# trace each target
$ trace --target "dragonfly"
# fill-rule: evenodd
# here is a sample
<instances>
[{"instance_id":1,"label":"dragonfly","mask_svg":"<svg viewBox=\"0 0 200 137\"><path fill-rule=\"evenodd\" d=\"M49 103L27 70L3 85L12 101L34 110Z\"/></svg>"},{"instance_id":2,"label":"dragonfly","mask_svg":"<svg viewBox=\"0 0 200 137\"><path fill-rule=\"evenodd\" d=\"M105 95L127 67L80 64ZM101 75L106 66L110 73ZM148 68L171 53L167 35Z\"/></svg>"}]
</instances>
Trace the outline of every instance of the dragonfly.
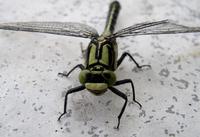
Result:
<instances>
[{"instance_id":1,"label":"dragonfly","mask_svg":"<svg viewBox=\"0 0 200 137\"><path fill-rule=\"evenodd\" d=\"M67 105L68 95L78 92L83 91L86 89L95 95L101 95L109 90L115 94L120 97L125 101L121 110L118 116L118 122L116 128L119 129L120 121L123 114L127 105L128 98L126 94L116 88L116 86L127 84L131 84L133 96L132 100L139 105L140 109L142 106L135 98L135 94L134 85L131 79L118 80L115 72L119 67L126 57L128 57L135 63L136 67L140 69L144 67L150 67L150 65L139 65L129 52L124 52L118 59L118 46L116 40L118 38L126 37L130 36L147 35L171 34L184 33L189 33L200 32L200 27L191 27L178 24L171 20L164 20L138 23L115 32L115 28L118 15L121 8L119 1L113 1L109 7L106 24L103 32L100 36L96 29L92 27L85 24L73 22L20 22L4 23L0 23L0 29L18 31L35 32L77 37L83 38L87 38L91 40L86 50L84 58L85 58L85 63L76 65L67 73L58 73L59 76L67 77L75 70L79 68L81 70L79 74L79 78L80 86L75 87L70 89L66 92L64 103L64 108L63 113L59 116L58 121L67 113Z\"/></svg>"}]
</instances>

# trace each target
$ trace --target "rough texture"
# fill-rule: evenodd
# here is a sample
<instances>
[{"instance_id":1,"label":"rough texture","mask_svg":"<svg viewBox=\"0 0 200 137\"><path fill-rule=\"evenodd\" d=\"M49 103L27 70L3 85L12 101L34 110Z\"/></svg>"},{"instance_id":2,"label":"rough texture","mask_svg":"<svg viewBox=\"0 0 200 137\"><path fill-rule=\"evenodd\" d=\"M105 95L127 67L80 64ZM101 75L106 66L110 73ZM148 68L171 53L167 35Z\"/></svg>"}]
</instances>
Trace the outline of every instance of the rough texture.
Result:
<instances>
[{"instance_id":1,"label":"rough texture","mask_svg":"<svg viewBox=\"0 0 200 137\"><path fill-rule=\"evenodd\" d=\"M127 59L116 73L119 79L131 78L134 82L136 94L136 98L144 107L140 110L136 104L132 102L132 94L130 85L119 86L119 89L128 95L129 102L121 121L120 130L116 131L113 127L117 125L117 117L123 104L123 100L109 91L101 96L95 96L86 91L74 94L69 96L68 105L68 114L63 118L61 123L56 121L63 109L63 102L66 91L70 88L79 85L78 80L78 70L70 75L69 79L57 77L57 72L68 71L77 64L83 62L80 45L85 48L88 44L89 40L69 37L23 32L1 31L0 32L0 135L2 137L82 137L192 137L198 137L200 134L199 126L200 120L200 80L200 34L187 34L173 35L151 36L143 36L124 38L118 39L120 56L123 51L129 51L140 64L150 64L153 69L141 71L135 68L135 65ZM79 0L45 0L41 1L37 0L33 1L29 0L0 0L0 22L25 21L67 21L85 23L97 29L100 33L103 31L108 9L109 0L89 0L85 1ZM174 0L163 1L157 0L136 0L132 1L124 0L120 0L122 7L117 24L116 30L141 22L154 20L171 19L176 21L180 24L192 26L198 26L200 23L200 4L199 0L182 1Z\"/></svg>"}]
</instances>

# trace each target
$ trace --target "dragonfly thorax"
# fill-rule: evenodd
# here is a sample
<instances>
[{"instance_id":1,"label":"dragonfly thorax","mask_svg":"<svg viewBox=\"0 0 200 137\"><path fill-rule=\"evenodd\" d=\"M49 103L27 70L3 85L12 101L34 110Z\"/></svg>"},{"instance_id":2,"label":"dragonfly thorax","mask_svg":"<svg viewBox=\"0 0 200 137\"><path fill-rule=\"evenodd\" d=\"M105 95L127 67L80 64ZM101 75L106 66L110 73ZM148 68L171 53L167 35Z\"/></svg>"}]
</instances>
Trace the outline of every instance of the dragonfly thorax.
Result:
<instances>
[{"instance_id":1,"label":"dragonfly thorax","mask_svg":"<svg viewBox=\"0 0 200 137\"><path fill-rule=\"evenodd\" d=\"M105 69L112 70L114 71L116 68L117 50L117 46L116 41L115 39L106 39L105 37L101 36L91 41L89 45L88 45L86 57L86 68L89 69L94 69L101 70Z\"/></svg>"}]
</instances>

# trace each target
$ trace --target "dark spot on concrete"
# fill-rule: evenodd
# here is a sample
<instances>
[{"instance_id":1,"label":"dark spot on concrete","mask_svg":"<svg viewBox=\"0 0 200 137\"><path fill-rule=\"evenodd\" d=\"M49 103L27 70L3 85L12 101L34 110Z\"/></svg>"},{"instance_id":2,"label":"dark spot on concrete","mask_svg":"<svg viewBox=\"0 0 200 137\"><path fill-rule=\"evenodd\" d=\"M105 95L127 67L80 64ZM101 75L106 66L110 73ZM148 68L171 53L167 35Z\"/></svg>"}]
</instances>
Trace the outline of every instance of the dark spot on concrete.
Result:
<instances>
[{"instance_id":1,"label":"dark spot on concrete","mask_svg":"<svg viewBox=\"0 0 200 137\"><path fill-rule=\"evenodd\" d=\"M168 130L166 128L164 131L165 134L168 134Z\"/></svg>"},{"instance_id":2,"label":"dark spot on concrete","mask_svg":"<svg viewBox=\"0 0 200 137\"><path fill-rule=\"evenodd\" d=\"M65 127L66 125L66 127L70 125L70 122L66 122L64 125Z\"/></svg>"},{"instance_id":3,"label":"dark spot on concrete","mask_svg":"<svg viewBox=\"0 0 200 137\"><path fill-rule=\"evenodd\" d=\"M149 119L152 119L153 117L154 116L149 116Z\"/></svg>"},{"instance_id":4,"label":"dark spot on concrete","mask_svg":"<svg viewBox=\"0 0 200 137\"><path fill-rule=\"evenodd\" d=\"M168 61L167 62L168 65L172 64L172 62Z\"/></svg>"},{"instance_id":5,"label":"dark spot on concrete","mask_svg":"<svg viewBox=\"0 0 200 137\"><path fill-rule=\"evenodd\" d=\"M176 64L180 62L181 61L181 57L178 57L178 58L174 60L174 64Z\"/></svg>"},{"instance_id":6,"label":"dark spot on concrete","mask_svg":"<svg viewBox=\"0 0 200 137\"><path fill-rule=\"evenodd\" d=\"M97 129L99 127L91 126L90 130L88 132L89 135L95 134L94 133Z\"/></svg>"},{"instance_id":7,"label":"dark spot on concrete","mask_svg":"<svg viewBox=\"0 0 200 137\"><path fill-rule=\"evenodd\" d=\"M26 102L26 98L23 102L24 105Z\"/></svg>"},{"instance_id":8,"label":"dark spot on concrete","mask_svg":"<svg viewBox=\"0 0 200 137\"><path fill-rule=\"evenodd\" d=\"M125 88L126 91L130 91L130 89L129 88Z\"/></svg>"},{"instance_id":9,"label":"dark spot on concrete","mask_svg":"<svg viewBox=\"0 0 200 137\"><path fill-rule=\"evenodd\" d=\"M139 117L143 117L141 116L145 117L146 115L146 114L145 110L143 110L139 113Z\"/></svg>"},{"instance_id":10,"label":"dark spot on concrete","mask_svg":"<svg viewBox=\"0 0 200 137\"><path fill-rule=\"evenodd\" d=\"M75 0L77 1L74 1L73 5L77 7L79 7L81 5L81 1L79 0Z\"/></svg>"},{"instance_id":11,"label":"dark spot on concrete","mask_svg":"<svg viewBox=\"0 0 200 137\"><path fill-rule=\"evenodd\" d=\"M187 89L189 85L189 82L185 80L181 79L178 79L174 77L172 79L176 81L177 82L181 83L185 86L177 86L177 88L182 89Z\"/></svg>"},{"instance_id":12,"label":"dark spot on concrete","mask_svg":"<svg viewBox=\"0 0 200 137\"><path fill-rule=\"evenodd\" d=\"M161 116L161 120L163 120L167 117L166 116L163 116L162 118Z\"/></svg>"},{"instance_id":13,"label":"dark spot on concrete","mask_svg":"<svg viewBox=\"0 0 200 137\"><path fill-rule=\"evenodd\" d=\"M63 91L61 94L62 97L65 97L66 93L66 91Z\"/></svg>"},{"instance_id":14,"label":"dark spot on concrete","mask_svg":"<svg viewBox=\"0 0 200 137\"><path fill-rule=\"evenodd\" d=\"M58 43L57 41L53 44L58 45L59 45L59 41Z\"/></svg>"},{"instance_id":15,"label":"dark spot on concrete","mask_svg":"<svg viewBox=\"0 0 200 137\"><path fill-rule=\"evenodd\" d=\"M125 68L121 67L118 67L120 68L117 70L121 71Z\"/></svg>"},{"instance_id":16,"label":"dark spot on concrete","mask_svg":"<svg viewBox=\"0 0 200 137\"><path fill-rule=\"evenodd\" d=\"M153 42L151 42L151 47L152 45L155 49L159 49L164 50L164 48L160 46L160 45Z\"/></svg>"},{"instance_id":17,"label":"dark spot on concrete","mask_svg":"<svg viewBox=\"0 0 200 137\"><path fill-rule=\"evenodd\" d=\"M34 59L37 57L34 55L33 54L31 58Z\"/></svg>"},{"instance_id":18,"label":"dark spot on concrete","mask_svg":"<svg viewBox=\"0 0 200 137\"><path fill-rule=\"evenodd\" d=\"M179 114L184 118L185 118L185 114Z\"/></svg>"},{"instance_id":19,"label":"dark spot on concrete","mask_svg":"<svg viewBox=\"0 0 200 137\"><path fill-rule=\"evenodd\" d=\"M136 56L137 57L142 58L142 57L139 53L136 53L132 54L132 56ZM131 59L130 60L131 62Z\"/></svg>"},{"instance_id":20,"label":"dark spot on concrete","mask_svg":"<svg viewBox=\"0 0 200 137\"><path fill-rule=\"evenodd\" d=\"M43 106L40 106L38 109L38 110L42 110Z\"/></svg>"},{"instance_id":21,"label":"dark spot on concrete","mask_svg":"<svg viewBox=\"0 0 200 137\"><path fill-rule=\"evenodd\" d=\"M143 123L147 124L145 123L150 123L152 121L148 120Z\"/></svg>"},{"instance_id":22,"label":"dark spot on concrete","mask_svg":"<svg viewBox=\"0 0 200 137\"><path fill-rule=\"evenodd\" d=\"M126 45L120 48L121 50L125 50L131 46Z\"/></svg>"},{"instance_id":23,"label":"dark spot on concrete","mask_svg":"<svg viewBox=\"0 0 200 137\"><path fill-rule=\"evenodd\" d=\"M168 69L164 68L166 69L162 69L159 73L160 76L168 77L170 73Z\"/></svg>"},{"instance_id":24,"label":"dark spot on concrete","mask_svg":"<svg viewBox=\"0 0 200 137\"><path fill-rule=\"evenodd\" d=\"M174 99L177 103L177 98L174 96L171 98Z\"/></svg>"},{"instance_id":25,"label":"dark spot on concrete","mask_svg":"<svg viewBox=\"0 0 200 137\"><path fill-rule=\"evenodd\" d=\"M130 137L138 137L136 136L138 135L134 134Z\"/></svg>"},{"instance_id":26,"label":"dark spot on concrete","mask_svg":"<svg viewBox=\"0 0 200 137\"><path fill-rule=\"evenodd\" d=\"M18 129L13 129L13 131L18 131Z\"/></svg>"},{"instance_id":27,"label":"dark spot on concrete","mask_svg":"<svg viewBox=\"0 0 200 137\"><path fill-rule=\"evenodd\" d=\"M200 72L200 69L195 69L195 71Z\"/></svg>"},{"instance_id":28,"label":"dark spot on concrete","mask_svg":"<svg viewBox=\"0 0 200 137\"><path fill-rule=\"evenodd\" d=\"M170 133L169 136L170 137L175 137L175 134L174 133Z\"/></svg>"},{"instance_id":29,"label":"dark spot on concrete","mask_svg":"<svg viewBox=\"0 0 200 137\"><path fill-rule=\"evenodd\" d=\"M196 94L192 94L193 98L191 99L196 102L199 102L200 100Z\"/></svg>"},{"instance_id":30,"label":"dark spot on concrete","mask_svg":"<svg viewBox=\"0 0 200 137\"><path fill-rule=\"evenodd\" d=\"M154 97L149 97L148 100L152 100L153 98Z\"/></svg>"},{"instance_id":31,"label":"dark spot on concrete","mask_svg":"<svg viewBox=\"0 0 200 137\"><path fill-rule=\"evenodd\" d=\"M182 129L185 127L182 125L179 127Z\"/></svg>"},{"instance_id":32,"label":"dark spot on concrete","mask_svg":"<svg viewBox=\"0 0 200 137\"><path fill-rule=\"evenodd\" d=\"M67 65L71 65L71 64L70 60Z\"/></svg>"},{"instance_id":33,"label":"dark spot on concrete","mask_svg":"<svg viewBox=\"0 0 200 137\"><path fill-rule=\"evenodd\" d=\"M174 107L174 105L169 106L171 107L167 107L169 108L165 111L168 113L174 114L176 112L172 110Z\"/></svg>"},{"instance_id":34,"label":"dark spot on concrete","mask_svg":"<svg viewBox=\"0 0 200 137\"><path fill-rule=\"evenodd\" d=\"M95 134L93 135L91 136L93 137L99 137L99 135Z\"/></svg>"},{"instance_id":35,"label":"dark spot on concrete","mask_svg":"<svg viewBox=\"0 0 200 137\"><path fill-rule=\"evenodd\" d=\"M185 114L181 114L178 112L176 112L176 115L179 115L183 117L184 118L185 118Z\"/></svg>"},{"instance_id":36,"label":"dark spot on concrete","mask_svg":"<svg viewBox=\"0 0 200 137\"><path fill-rule=\"evenodd\" d=\"M65 130L69 133L71 133L71 132L70 128L66 128Z\"/></svg>"},{"instance_id":37,"label":"dark spot on concrete","mask_svg":"<svg viewBox=\"0 0 200 137\"><path fill-rule=\"evenodd\" d=\"M178 69L181 70L182 70L182 66L180 65L178 65Z\"/></svg>"},{"instance_id":38,"label":"dark spot on concrete","mask_svg":"<svg viewBox=\"0 0 200 137\"><path fill-rule=\"evenodd\" d=\"M107 106L113 101L111 100L110 100L106 102L105 106Z\"/></svg>"},{"instance_id":39,"label":"dark spot on concrete","mask_svg":"<svg viewBox=\"0 0 200 137\"><path fill-rule=\"evenodd\" d=\"M71 117L72 111L71 109L68 109L68 111L65 116L67 117Z\"/></svg>"},{"instance_id":40,"label":"dark spot on concrete","mask_svg":"<svg viewBox=\"0 0 200 137\"><path fill-rule=\"evenodd\" d=\"M61 56L61 54L59 53L55 53L57 56Z\"/></svg>"},{"instance_id":41,"label":"dark spot on concrete","mask_svg":"<svg viewBox=\"0 0 200 137\"><path fill-rule=\"evenodd\" d=\"M37 111L37 109L38 108L34 107L34 111Z\"/></svg>"},{"instance_id":42,"label":"dark spot on concrete","mask_svg":"<svg viewBox=\"0 0 200 137\"><path fill-rule=\"evenodd\" d=\"M83 129L81 132L81 134L84 134L85 133Z\"/></svg>"},{"instance_id":43,"label":"dark spot on concrete","mask_svg":"<svg viewBox=\"0 0 200 137\"><path fill-rule=\"evenodd\" d=\"M152 112L156 112L156 110L152 110Z\"/></svg>"},{"instance_id":44,"label":"dark spot on concrete","mask_svg":"<svg viewBox=\"0 0 200 137\"><path fill-rule=\"evenodd\" d=\"M164 85L164 81L160 81L160 84L163 85Z\"/></svg>"}]
</instances>

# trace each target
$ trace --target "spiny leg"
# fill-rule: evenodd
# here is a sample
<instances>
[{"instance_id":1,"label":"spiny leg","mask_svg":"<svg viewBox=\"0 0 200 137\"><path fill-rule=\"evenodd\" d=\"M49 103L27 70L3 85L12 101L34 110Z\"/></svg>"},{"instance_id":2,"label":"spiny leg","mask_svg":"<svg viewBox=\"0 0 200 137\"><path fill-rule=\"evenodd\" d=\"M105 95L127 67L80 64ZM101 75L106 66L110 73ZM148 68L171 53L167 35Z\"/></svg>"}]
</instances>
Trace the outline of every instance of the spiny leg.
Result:
<instances>
[{"instance_id":1,"label":"spiny leg","mask_svg":"<svg viewBox=\"0 0 200 137\"><path fill-rule=\"evenodd\" d=\"M151 67L150 65L139 65L131 55L130 53L126 52L124 52L117 62L117 67L119 67L122 62L125 58L127 56L129 56L134 63L136 64L137 68L141 68L146 67L152 68Z\"/></svg>"},{"instance_id":2,"label":"spiny leg","mask_svg":"<svg viewBox=\"0 0 200 137\"><path fill-rule=\"evenodd\" d=\"M68 72L67 74L63 73L58 73L59 76L63 76L68 77L70 73L76 69L76 68L80 68L82 70L86 68L81 64L79 64L77 65Z\"/></svg>"},{"instance_id":3,"label":"spiny leg","mask_svg":"<svg viewBox=\"0 0 200 137\"><path fill-rule=\"evenodd\" d=\"M131 79L125 79L123 80L117 81L114 85L114 86L123 85L121 84L131 83L133 95L133 101L137 103L141 109L142 107L142 106L137 100L136 102L135 95L134 85Z\"/></svg>"},{"instance_id":4,"label":"spiny leg","mask_svg":"<svg viewBox=\"0 0 200 137\"><path fill-rule=\"evenodd\" d=\"M113 87L109 87L110 90L117 95L121 97L125 100L125 102L119 115L118 116L118 122L117 129L119 129L120 122L122 114L123 114L127 104L127 100L128 100L126 95L117 89Z\"/></svg>"},{"instance_id":5,"label":"spiny leg","mask_svg":"<svg viewBox=\"0 0 200 137\"><path fill-rule=\"evenodd\" d=\"M77 92L85 89L85 86L81 85L81 86L76 87L68 90L65 96L64 108L64 112L62 113L58 119L59 122L61 118L61 117L68 112L66 112L67 110L67 99L69 94Z\"/></svg>"}]
</instances>

